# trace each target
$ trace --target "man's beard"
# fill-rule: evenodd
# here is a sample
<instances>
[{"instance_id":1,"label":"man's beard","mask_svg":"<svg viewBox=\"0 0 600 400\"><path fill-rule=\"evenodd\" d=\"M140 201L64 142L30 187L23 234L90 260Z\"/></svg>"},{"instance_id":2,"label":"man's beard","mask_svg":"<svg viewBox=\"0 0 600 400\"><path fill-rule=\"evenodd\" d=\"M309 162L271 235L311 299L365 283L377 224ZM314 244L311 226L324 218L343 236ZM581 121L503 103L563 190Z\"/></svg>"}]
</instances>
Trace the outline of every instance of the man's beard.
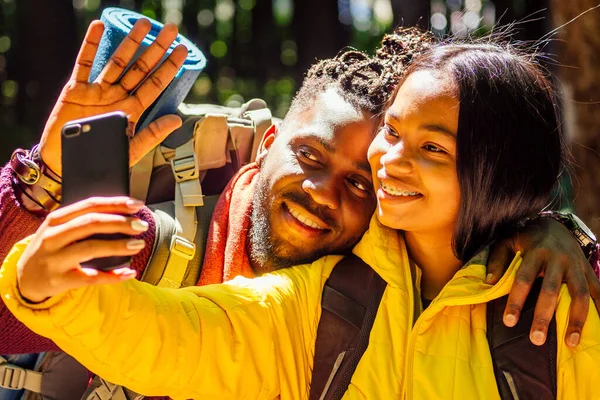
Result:
<instances>
[{"instance_id":1,"label":"man's beard","mask_svg":"<svg viewBox=\"0 0 600 400\"><path fill-rule=\"evenodd\" d=\"M325 247L309 251L305 254L289 254L286 244L284 239L277 237L273 234L269 217L273 203L268 197L269 189L266 183L259 178L254 193L249 235L248 252L252 268L257 275L288 267L309 263L329 254L344 254L349 252L359 238L353 240L334 249L330 249ZM284 197L289 197L320 217L332 228L336 227L335 220L312 207L308 206L305 199L296 194L289 193Z\"/></svg>"}]
</instances>

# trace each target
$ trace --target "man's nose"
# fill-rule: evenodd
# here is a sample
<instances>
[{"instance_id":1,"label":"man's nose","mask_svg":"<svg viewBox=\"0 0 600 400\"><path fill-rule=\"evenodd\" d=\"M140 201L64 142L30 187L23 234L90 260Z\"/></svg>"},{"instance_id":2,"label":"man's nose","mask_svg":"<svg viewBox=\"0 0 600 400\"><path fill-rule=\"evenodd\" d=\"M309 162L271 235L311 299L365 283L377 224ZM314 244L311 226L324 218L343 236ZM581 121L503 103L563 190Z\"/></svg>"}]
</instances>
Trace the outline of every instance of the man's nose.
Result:
<instances>
[{"instance_id":1,"label":"man's nose","mask_svg":"<svg viewBox=\"0 0 600 400\"><path fill-rule=\"evenodd\" d=\"M335 210L339 207L341 202L340 197L340 193L335 183L331 177L325 176L318 177L306 178L303 182L302 186L303 190L309 194L314 201L318 204Z\"/></svg>"}]
</instances>

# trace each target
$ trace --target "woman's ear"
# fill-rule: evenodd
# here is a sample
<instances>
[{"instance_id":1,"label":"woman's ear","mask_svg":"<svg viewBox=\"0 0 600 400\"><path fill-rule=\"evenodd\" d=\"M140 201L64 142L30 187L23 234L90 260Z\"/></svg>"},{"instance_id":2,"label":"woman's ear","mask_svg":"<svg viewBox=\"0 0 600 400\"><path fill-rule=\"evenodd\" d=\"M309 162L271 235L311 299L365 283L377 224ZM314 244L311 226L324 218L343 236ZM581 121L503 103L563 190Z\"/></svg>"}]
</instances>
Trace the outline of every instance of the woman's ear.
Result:
<instances>
[{"instance_id":1,"label":"woman's ear","mask_svg":"<svg viewBox=\"0 0 600 400\"><path fill-rule=\"evenodd\" d=\"M256 159L256 163L260 166L263 160L266 156L277 134L277 126L274 124L266 130L260 143L258 149Z\"/></svg>"}]
</instances>

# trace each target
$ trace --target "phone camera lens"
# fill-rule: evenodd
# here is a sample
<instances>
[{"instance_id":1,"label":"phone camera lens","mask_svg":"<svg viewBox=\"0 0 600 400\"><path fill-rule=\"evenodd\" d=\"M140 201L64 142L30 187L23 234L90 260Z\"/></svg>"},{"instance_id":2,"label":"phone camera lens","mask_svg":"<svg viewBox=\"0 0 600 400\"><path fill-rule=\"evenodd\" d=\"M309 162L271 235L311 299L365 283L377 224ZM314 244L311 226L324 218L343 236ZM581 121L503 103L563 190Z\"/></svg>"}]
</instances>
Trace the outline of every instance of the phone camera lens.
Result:
<instances>
[{"instance_id":1,"label":"phone camera lens","mask_svg":"<svg viewBox=\"0 0 600 400\"><path fill-rule=\"evenodd\" d=\"M69 137L78 136L81 132L81 125L78 124L74 125L66 126L63 131L65 137Z\"/></svg>"}]
</instances>

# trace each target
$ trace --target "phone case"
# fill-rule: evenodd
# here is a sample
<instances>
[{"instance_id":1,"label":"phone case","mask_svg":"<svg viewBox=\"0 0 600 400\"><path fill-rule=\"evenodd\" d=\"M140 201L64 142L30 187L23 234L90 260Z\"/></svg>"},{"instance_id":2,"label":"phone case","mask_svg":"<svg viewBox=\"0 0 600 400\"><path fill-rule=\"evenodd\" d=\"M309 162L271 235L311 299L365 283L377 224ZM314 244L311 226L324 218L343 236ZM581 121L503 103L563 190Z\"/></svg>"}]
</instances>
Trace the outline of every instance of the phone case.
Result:
<instances>
[{"instance_id":1,"label":"phone case","mask_svg":"<svg viewBox=\"0 0 600 400\"><path fill-rule=\"evenodd\" d=\"M62 178L63 204L67 205L90 197L99 196L107 197L129 195L129 140L127 136L127 116L121 112L114 112L93 117L69 122L62 128ZM104 270L108 270L127 266L130 260L130 256L117 256L90 260L82 266ZM113 240L129 237L123 234L99 234L90 237L96 239Z\"/></svg>"}]
</instances>

